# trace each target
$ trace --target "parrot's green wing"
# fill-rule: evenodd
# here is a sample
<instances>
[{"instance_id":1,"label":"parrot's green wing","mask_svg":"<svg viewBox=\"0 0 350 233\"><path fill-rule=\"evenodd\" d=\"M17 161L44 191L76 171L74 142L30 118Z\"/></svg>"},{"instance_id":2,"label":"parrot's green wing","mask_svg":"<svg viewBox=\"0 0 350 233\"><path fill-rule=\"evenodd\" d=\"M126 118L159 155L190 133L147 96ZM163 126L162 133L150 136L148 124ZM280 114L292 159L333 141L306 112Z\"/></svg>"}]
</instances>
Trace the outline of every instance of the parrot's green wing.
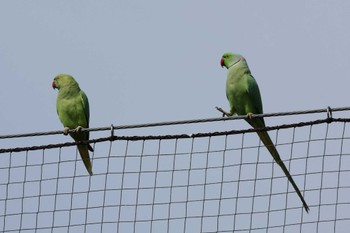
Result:
<instances>
[{"instance_id":1,"label":"parrot's green wing","mask_svg":"<svg viewBox=\"0 0 350 233\"><path fill-rule=\"evenodd\" d=\"M80 93L81 98L84 111L84 114L86 119L87 125L86 123L86 128L89 128L89 120L90 116L89 114L90 112L88 99L85 93L81 90ZM86 135L86 140L89 140L89 132L85 132L87 136ZM88 143L88 149L91 151L93 151L93 149Z\"/></svg>"},{"instance_id":2,"label":"parrot's green wing","mask_svg":"<svg viewBox=\"0 0 350 233\"><path fill-rule=\"evenodd\" d=\"M253 76L249 75L249 77L247 81L248 83L248 90L247 90L251 100L253 103L255 108L255 112L252 113L257 114L262 114L263 112L262 102L259 88L257 83Z\"/></svg>"},{"instance_id":3,"label":"parrot's green wing","mask_svg":"<svg viewBox=\"0 0 350 233\"><path fill-rule=\"evenodd\" d=\"M249 75L248 79L247 77L248 86L247 91L253 106L254 106L254 109L251 110L250 113L257 114L262 114L263 112L262 101L259 88L257 83L253 76L251 75ZM255 118L254 120L248 119L247 120L249 124L250 124L255 128L260 128L265 127L265 123L263 118ZM246 112L247 115L250 112Z\"/></svg>"},{"instance_id":4,"label":"parrot's green wing","mask_svg":"<svg viewBox=\"0 0 350 233\"><path fill-rule=\"evenodd\" d=\"M87 129L89 126L89 120L90 116L89 114L90 112L88 99L85 93L81 90L80 89L80 94L83 107L86 120L87 124Z\"/></svg>"}]
</instances>

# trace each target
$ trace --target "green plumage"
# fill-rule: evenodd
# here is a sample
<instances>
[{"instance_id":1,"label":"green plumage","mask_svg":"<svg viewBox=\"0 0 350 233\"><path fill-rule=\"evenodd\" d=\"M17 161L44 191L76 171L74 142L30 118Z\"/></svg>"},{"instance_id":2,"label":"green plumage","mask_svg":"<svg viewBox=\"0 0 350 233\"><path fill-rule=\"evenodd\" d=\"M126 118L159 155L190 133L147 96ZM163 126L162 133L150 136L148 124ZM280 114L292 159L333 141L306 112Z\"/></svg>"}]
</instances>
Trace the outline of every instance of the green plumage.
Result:
<instances>
[{"instance_id":1,"label":"green plumage","mask_svg":"<svg viewBox=\"0 0 350 233\"><path fill-rule=\"evenodd\" d=\"M251 114L262 114L263 112L262 102L258 85L256 81L252 75L244 57L240 55L231 53L225 53L221 60L221 65L226 67L228 70L226 85L226 93L230 106L230 112L226 115L231 115L235 114L242 115L248 115L247 122L254 128L262 128L266 126L263 118L251 118ZM294 188L301 200L306 211L308 212L309 208L296 184L290 174L280 157L278 152L271 139L266 131L257 132L257 133L263 143L271 154L275 161L281 168Z\"/></svg>"},{"instance_id":2,"label":"green plumage","mask_svg":"<svg viewBox=\"0 0 350 233\"><path fill-rule=\"evenodd\" d=\"M57 98L56 106L58 115L60 120L65 128L65 133L69 129L77 129L78 132L73 132L69 135L76 141L84 141L89 140L89 132L79 132L80 128L89 128L89 104L88 99L84 92L80 89L78 84L71 75L64 74L60 74L54 78L53 87L58 89L59 91ZM93 175L92 168L89 156L88 150L93 151L92 147L89 145L78 145L77 147L86 168L90 175Z\"/></svg>"}]
</instances>

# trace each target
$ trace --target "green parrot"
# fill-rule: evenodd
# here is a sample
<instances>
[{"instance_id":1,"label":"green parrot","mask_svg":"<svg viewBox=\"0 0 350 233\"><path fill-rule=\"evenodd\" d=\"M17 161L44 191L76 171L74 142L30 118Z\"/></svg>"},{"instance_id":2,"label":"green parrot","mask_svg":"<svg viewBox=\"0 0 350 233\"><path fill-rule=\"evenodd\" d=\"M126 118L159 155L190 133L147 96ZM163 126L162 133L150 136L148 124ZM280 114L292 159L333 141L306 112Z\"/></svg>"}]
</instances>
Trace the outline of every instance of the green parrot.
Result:
<instances>
[{"instance_id":1,"label":"green parrot","mask_svg":"<svg viewBox=\"0 0 350 233\"><path fill-rule=\"evenodd\" d=\"M64 127L64 134L68 136L69 129L75 129L74 132L69 133L72 138L76 141L84 141L89 140L89 132L81 132L82 128L89 128L89 104L88 99L86 95L80 88L78 84L72 76L67 74L58 74L54 79L52 86L54 89L57 88L59 92L58 93L56 105L58 116ZM90 161L89 154L88 150L93 151L93 148L89 144L85 145L82 144L77 146L78 149L84 164L90 176L93 175L91 162Z\"/></svg>"},{"instance_id":2,"label":"green parrot","mask_svg":"<svg viewBox=\"0 0 350 233\"><path fill-rule=\"evenodd\" d=\"M240 55L232 53L226 53L222 56L221 63L221 67L225 66L228 70L226 85L226 94L230 107L230 112L226 112L220 108L216 108L226 116L232 116L233 114L242 115L247 115L246 121L254 128L265 128L265 123L263 118L252 118L252 114L262 114L263 112L262 102L258 85L251 73L246 61L244 57ZM257 134L276 162L281 168L294 188L301 200L306 211L309 212L309 208L296 184L288 171L271 139L266 131L259 131Z\"/></svg>"}]
</instances>

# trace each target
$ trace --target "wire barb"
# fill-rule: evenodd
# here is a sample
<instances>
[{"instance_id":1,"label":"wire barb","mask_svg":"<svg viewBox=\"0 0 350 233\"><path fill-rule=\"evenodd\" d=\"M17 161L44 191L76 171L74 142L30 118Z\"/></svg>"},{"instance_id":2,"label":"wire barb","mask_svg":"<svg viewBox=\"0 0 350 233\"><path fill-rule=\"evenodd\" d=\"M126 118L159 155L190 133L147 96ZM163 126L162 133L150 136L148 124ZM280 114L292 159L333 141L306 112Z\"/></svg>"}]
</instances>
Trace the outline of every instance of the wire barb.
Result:
<instances>
[{"instance_id":1,"label":"wire barb","mask_svg":"<svg viewBox=\"0 0 350 233\"><path fill-rule=\"evenodd\" d=\"M115 137L114 136L114 127L112 123L111 125L111 138Z\"/></svg>"},{"instance_id":2,"label":"wire barb","mask_svg":"<svg viewBox=\"0 0 350 233\"><path fill-rule=\"evenodd\" d=\"M330 106L328 106L327 109L327 119L329 119L329 124L331 122L333 117L332 116L332 110Z\"/></svg>"}]
</instances>

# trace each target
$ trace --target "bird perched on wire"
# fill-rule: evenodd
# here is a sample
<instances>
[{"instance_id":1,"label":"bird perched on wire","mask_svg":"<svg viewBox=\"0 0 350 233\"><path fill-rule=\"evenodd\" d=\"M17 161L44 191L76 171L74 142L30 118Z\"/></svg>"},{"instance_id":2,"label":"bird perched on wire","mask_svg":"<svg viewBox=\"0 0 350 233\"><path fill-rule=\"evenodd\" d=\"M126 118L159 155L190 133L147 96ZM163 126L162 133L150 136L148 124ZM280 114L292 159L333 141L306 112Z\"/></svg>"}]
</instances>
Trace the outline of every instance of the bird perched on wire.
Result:
<instances>
[{"instance_id":1,"label":"bird perched on wire","mask_svg":"<svg viewBox=\"0 0 350 233\"><path fill-rule=\"evenodd\" d=\"M247 115L246 121L254 128L265 128L265 123L263 118L253 118L252 114L262 114L263 110L261 97L258 85L251 73L247 63L244 57L240 55L232 53L225 53L221 59L221 66L227 68L228 72L226 84L226 94L230 107L230 112L226 112L220 108L216 108L226 116L231 116L234 114L243 115ZM266 131L258 131L257 134L276 162L281 168L294 188L301 200L306 211L308 212L309 208L302 195L298 187L291 176L285 165L281 159L279 154L271 139Z\"/></svg>"},{"instance_id":2,"label":"bird perched on wire","mask_svg":"<svg viewBox=\"0 0 350 233\"><path fill-rule=\"evenodd\" d=\"M68 132L72 138L76 141L85 141L89 140L89 132L85 131L81 131L82 128L89 128L89 104L88 99L86 95L80 88L78 84L72 76L67 74L58 74L54 79L52 85L53 89L58 89L57 101L56 104L57 112L58 116L64 127L64 134L68 136ZM93 151L93 148L88 144L78 144L77 147L82 159L85 166L90 176L93 175L91 163L88 150ZM70 129L75 129L74 131L69 132Z\"/></svg>"}]
</instances>

